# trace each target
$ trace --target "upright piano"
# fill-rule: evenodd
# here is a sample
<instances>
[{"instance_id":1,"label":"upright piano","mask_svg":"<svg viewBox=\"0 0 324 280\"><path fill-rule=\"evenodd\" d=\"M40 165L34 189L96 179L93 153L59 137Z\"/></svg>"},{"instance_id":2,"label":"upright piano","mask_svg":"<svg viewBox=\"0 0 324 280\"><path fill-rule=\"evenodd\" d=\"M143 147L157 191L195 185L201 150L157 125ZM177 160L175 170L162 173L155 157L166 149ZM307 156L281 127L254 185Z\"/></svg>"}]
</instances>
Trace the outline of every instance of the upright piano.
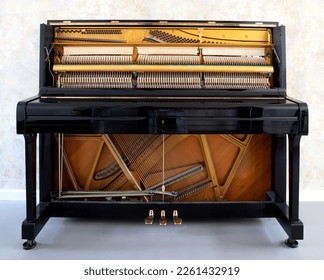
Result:
<instances>
[{"instance_id":1,"label":"upright piano","mask_svg":"<svg viewBox=\"0 0 324 280\"><path fill-rule=\"evenodd\" d=\"M300 138L308 133L308 110L306 104L287 95L286 82L285 27L275 22L175 21L60 21L54 20L40 25L40 51L39 94L17 103L17 134L24 134L26 169L26 218L22 224L22 239L26 240L24 250L36 247L36 237L50 217L97 217L111 219L141 219L148 226L153 223L179 225L189 219L246 218L275 217L288 235L285 244L291 247L297 247L299 239L303 239L303 224L299 218L299 184Z\"/></svg>"}]
</instances>

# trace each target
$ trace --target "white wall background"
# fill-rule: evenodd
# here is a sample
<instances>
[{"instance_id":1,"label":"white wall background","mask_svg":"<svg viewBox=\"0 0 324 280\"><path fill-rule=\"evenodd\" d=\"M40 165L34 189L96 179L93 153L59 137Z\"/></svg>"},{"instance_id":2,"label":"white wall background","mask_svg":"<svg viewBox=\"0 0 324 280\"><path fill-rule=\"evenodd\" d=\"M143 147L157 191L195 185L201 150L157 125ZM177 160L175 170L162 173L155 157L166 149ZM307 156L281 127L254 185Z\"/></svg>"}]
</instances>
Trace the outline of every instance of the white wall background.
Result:
<instances>
[{"instance_id":1,"label":"white wall background","mask_svg":"<svg viewBox=\"0 0 324 280\"><path fill-rule=\"evenodd\" d=\"M296 98L307 102L310 110L310 135L301 139L301 194L311 193L317 199L322 199L324 191L324 108L323 103L324 92L322 88L324 83L324 0L279 0L275 1L267 0L190 0L186 1L156 0L145 1L141 0L93 0L89 1L83 0L2 0L0 11L0 123L0 190L23 190L25 182L24 173L24 141L22 135L16 135L16 105L19 100L38 94L39 32L39 24L44 23L49 19L138 19L195 20L226 20L277 21L286 26L288 94Z\"/></svg>"}]
</instances>

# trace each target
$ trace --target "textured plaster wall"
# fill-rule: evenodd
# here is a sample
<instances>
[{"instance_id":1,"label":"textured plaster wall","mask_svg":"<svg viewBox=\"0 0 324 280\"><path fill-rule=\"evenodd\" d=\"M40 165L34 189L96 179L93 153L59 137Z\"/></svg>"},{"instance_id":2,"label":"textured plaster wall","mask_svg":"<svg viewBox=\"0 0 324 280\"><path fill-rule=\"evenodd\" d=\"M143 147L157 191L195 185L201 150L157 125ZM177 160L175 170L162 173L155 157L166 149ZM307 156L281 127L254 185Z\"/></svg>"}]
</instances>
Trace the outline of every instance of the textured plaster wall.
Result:
<instances>
[{"instance_id":1,"label":"textured plaster wall","mask_svg":"<svg viewBox=\"0 0 324 280\"><path fill-rule=\"evenodd\" d=\"M310 113L310 135L301 139L301 191L312 190L316 191L324 190L324 129L324 110L323 101L324 93L322 89L324 82L324 0L280 0L274 1L252 0L186 1L154 0L146 1L134 0L130 1L122 0L114 1L94 0L90 1L64 0L41 0L33 1L15 0L2 0L0 12L0 44L1 48L0 63L0 189L20 190L24 188L24 145L23 136L16 134L16 104L19 100L38 94L38 86L39 24L51 19L152 19L187 20L240 20L263 21L277 21L286 26L288 94L296 98L308 102Z\"/></svg>"}]
</instances>

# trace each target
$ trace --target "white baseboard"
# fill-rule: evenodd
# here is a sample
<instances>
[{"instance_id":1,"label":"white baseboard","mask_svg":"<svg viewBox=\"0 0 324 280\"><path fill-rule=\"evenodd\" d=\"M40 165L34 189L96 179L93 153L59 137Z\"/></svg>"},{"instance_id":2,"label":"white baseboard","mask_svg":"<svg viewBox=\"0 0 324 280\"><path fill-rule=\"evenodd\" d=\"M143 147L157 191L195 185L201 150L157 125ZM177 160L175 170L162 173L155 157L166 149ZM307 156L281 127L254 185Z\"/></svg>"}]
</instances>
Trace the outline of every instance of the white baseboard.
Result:
<instances>
[{"instance_id":1,"label":"white baseboard","mask_svg":"<svg viewBox=\"0 0 324 280\"><path fill-rule=\"evenodd\" d=\"M18 201L25 200L26 196L25 194L25 190L14 190L4 189L0 189L0 200L14 200Z\"/></svg>"},{"instance_id":2,"label":"white baseboard","mask_svg":"<svg viewBox=\"0 0 324 280\"><path fill-rule=\"evenodd\" d=\"M0 200L16 200L18 201L25 200L25 190L18 190L0 189ZM300 192L300 201L324 201L324 190L318 191L320 190L314 191L309 191L303 190L301 191Z\"/></svg>"},{"instance_id":3,"label":"white baseboard","mask_svg":"<svg viewBox=\"0 0 324 280\"><path fill-rule=\"evenodd\" d=\"M300 193L300 201L324 201L324 190L308 191L310 190L301 190Z\"/></svg>"}]
</instances>

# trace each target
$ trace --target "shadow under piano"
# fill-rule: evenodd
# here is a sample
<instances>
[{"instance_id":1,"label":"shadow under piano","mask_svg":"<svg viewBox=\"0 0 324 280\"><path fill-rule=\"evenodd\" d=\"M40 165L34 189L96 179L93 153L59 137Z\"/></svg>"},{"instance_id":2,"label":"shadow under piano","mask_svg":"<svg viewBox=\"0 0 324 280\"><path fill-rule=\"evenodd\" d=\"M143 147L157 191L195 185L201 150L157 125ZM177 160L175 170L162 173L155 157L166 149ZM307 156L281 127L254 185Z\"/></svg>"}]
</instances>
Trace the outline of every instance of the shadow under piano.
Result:
<instances>
[{"instance_id":1,"label":"shadow under piano","mask_svg":"<svg viewBox=\"0 0 324 280\"><path fill-rule=\"evenodd\" d=\"M179 225L189 219L246 218L275 217L288 235L286 245L297 248L298 240L303 239L303 224L299 218L299 182L300 138L308 133L308 109L306 104L288 96L286 90L285 27L275 22L149 21L88 21L50 21L40 26L40 90L36 95L17 104L17 134L24 134L26 161L26 218L22 224L22 239L26 240L23 247L28 250L36 246L36 237L50 217L97 217L111 219L142 219L148 226L155 222L165 226L169 222Z\"/></svg>"}]
</instances>

